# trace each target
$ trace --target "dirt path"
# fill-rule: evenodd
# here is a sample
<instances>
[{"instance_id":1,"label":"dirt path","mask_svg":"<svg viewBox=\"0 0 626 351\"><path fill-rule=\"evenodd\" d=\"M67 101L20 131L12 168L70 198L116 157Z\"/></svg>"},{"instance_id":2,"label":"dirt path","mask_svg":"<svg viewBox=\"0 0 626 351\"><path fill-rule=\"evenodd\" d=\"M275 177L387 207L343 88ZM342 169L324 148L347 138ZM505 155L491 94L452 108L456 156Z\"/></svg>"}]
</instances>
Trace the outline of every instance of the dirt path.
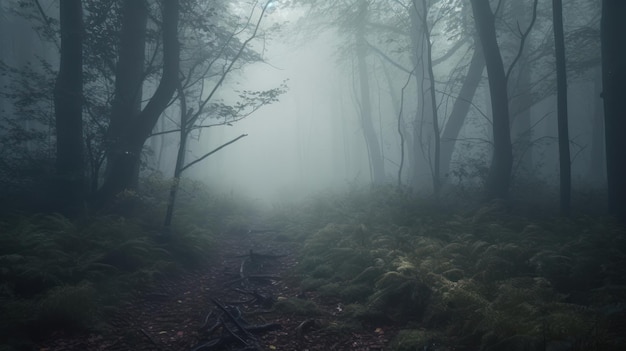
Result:
<instances>
[{"instance_id":1,"label":"dirt path","mask_svg":"<svg viewBox=\"0 0 626 351\"><path fill-rule=\"evenodd\" d=\"M356 350L371 351L389 349L383 346L388 343L387 335L393 331L382 328L365 328L363 332L330 332L324 327L334 324L342 307L331 301L323 301L315 296L301 294L296 282L286 279L288 271L296 265L298 244L283 240L277 233L249 233L220 238L213 263L204 270L160 282L158 287L124 307L123 311L117 314L103 333L70 337L58 336L40 347L39 351L80 350L169 350L244 350L244 345L238 341L232 341L218 348L197 348L209 340L208 327L202 328L203 324L212 325L221 312L214 301L237 307L242 314L242 318L251 325L278 323L282 328L255 333L255 343L263 350ZM258 300L247 303L233 303L252 299L252 295L241 292L252 292L281 301L292 299L313 300L319 307L318 314L314 316L292 312L274 311L262 305ZM247 260L245 270L252 276L281 277L279 278L239 280L243 260ZM280 256L257 260L256 266L249 261L250 252L254 254Z\"/></svg>"}]
</instances>

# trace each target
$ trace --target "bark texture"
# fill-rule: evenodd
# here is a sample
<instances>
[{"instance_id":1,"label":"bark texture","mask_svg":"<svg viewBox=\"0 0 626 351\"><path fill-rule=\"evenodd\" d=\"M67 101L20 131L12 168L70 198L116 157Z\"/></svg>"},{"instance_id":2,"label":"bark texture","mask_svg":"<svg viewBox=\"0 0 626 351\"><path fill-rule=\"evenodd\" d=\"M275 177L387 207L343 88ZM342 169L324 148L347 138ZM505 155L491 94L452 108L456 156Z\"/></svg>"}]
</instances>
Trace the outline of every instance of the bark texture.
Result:
<instances>
[{"instance_id":1,"label":"bark texture","mask_svg":"<svg viewBox=\"0 0 626 351\"><path fill-rule=\"evenodd\" d=\"M61 45L60 65L54 89L55 122L57 135L56 142L56 169L58 182L55 196L61 208L73 214L81 208L85 190L85 174L83 149L83 126L82 119L83 97L83 12L81 0L65 0L60 3Z\"/></svg>"}]
</instances>

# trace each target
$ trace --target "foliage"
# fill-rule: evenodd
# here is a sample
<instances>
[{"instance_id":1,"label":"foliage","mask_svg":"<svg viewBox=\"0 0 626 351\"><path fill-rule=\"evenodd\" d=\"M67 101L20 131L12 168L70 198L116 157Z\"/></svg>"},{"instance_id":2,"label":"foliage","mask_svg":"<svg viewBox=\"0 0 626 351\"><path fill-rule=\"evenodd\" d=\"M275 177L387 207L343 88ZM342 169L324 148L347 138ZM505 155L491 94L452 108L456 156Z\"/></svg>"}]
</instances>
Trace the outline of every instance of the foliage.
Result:
<instances>
[{"instance_id":1,"label":"foliage","mask_svg":"<svg viewBox=\"0 0 626 351\"><path fill-rule=\"evenodd\" d=\"M397 349L418 349L442 346L464 345L471 349L541 349L539 345L568 345L569 349L582 350L584 346L607 350L616 349L620 339L614 326L623 322L622 306L625 299L624 280L625 240L623 227L609 219L592 217L566 219L544 216L534 220L514 214L507 202L497 201L445 215L436 213L407 194L400 194L394 189L377 188L370 190L353 190L343 195L321 197L305 205L301 211L291 209L295 221L305 223L310 235L303 234L300 227L285 223L284 227L305 242L297 272L304 290L312 291L329 304L345 303L344 318L378 325L387 321L420 327L401 332L393 342Z\"/></svg>"},{"instance_id":2,"label":"foliage","mask_svg":"<svg viewBox=\"0 0 626 351\"><path fill-rule=\"evenodd\" d=\"M162 179L155 177L145 181L148 186L141 192L129 192L121 194L116 201L125 216L120 213L90 216L80 220L72 221L60 215L17 215L0 218L0 313L3 317L0 323L0 337L28 338L39 337L60 329L68 332L97 328L105 311L132 297L133 293L147 290L158 280L186 269L195 269L209 260L213 251L214 234L225 228L230 216L252 218L251 209L236 199L215 195L199 183L183 182L179 221L175 222L170 240L164 241L158 230L169 186Z\"/></svg>"},{"instance_id":3,"label":"foliage","mask_svg":"<svg viewBox=\"0 0 626 351\"><path fill-rule=\"evenodd\" d=\"M320 314L320 312L316 304L310 300L306 300L295 298L286 298L288 299L283 299L276 302L274 309L279 312L292 315L309 316L314 316Z\"/></svg>"}]
</instances>

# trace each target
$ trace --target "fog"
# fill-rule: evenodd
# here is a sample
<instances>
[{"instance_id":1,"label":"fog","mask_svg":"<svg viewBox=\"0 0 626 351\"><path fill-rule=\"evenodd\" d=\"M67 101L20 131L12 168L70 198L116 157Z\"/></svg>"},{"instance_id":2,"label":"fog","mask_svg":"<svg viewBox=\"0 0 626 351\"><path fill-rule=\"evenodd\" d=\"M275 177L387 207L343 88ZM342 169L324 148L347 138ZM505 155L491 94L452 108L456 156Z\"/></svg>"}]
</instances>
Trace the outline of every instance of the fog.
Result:
<instances>
[{"instance_id":1,"label":"fog","mask_svg":"<svg viewBox=\"0 0 626 351\"><path fill-rule=\"evenodd\" d=\"M300 43L285 34L265 44L264 59L267 63L255 63L232 75L220 95L224 99L230 99L229 92L236 90L261 90L273 88L286 79L289 90L280 97L280 101L263 107L247 118L230 126L222 126L203 131L201 139L190 145L192 155L199 156L242 134L248 135L244 138L213 155L189 171L189 176L216 186L226 192L253 198L265 202L291 200L324 190L369 182L369 170L358 120L350 92L346 90L350 77L343 72L337 61L337 37L329 31L311 41Z\"/></svg>"},{"instance_id":2,"label":"fog","mask_svg":"<svg viewBox=\"0 0 626 351\"><path fill-rule=\"evenodd\" d=\"M247 44L260 58L243 58L218 88L211 101L235 106L242 91L265 91L286 84L287 91L243 120L219 126L194 130L187 143L186 164L242 135L247 135L184 171L182 176L210 184L216 192L245 197L264 204L294 200L324 191L373 184L398 184L398 171L402 165L401 184L419 192L432 195L434 186L435 140L434 119L438 125L441 147L453 151L442 161L440 179L444 187L483 187L493 150L492 114L488 77L484 69L473 92L467 97L458 96L468 79L470 62L477 49L473 36L475 25L467 2L448 7L442 3L432 3L429 15L437 118L433 118L423 42L412 42L424 28L412 28L410 9L393 2L368 2L366 28L359 28L353 17L360 2L326 7L306 5L301 8L288 1L274 1L262 19L258 35ZM514 163L512 171L513 185L535 182L558 185L558 163L556 105L550 25L545 8L540 8L539 19L526 44L526 49L509 77L511 136ZM592 41L569 57L574 67L570 73L570 125L572 180L579 187L605 185L597 42ZM58 41L40 40L41 30L4 6L2 28L20 30L20 38L3 34L0 38L10 49L1 54L5 63L23 70L31 64L35 71L51 80L54 72L41 69L39 59L53 67L59 66ZM219 56L217 48L232 30L239 41L231 49L248 39L261 12L261 2L215 2L215 6L224 16L237 15L235 23L211 16L210 21L227 33L205 39L207 57ZM172 178L180 136L177 132L149 137L144 146L143 176L160 173L164 179ZM518 52L519 39L511 23L529 24L530 7L511 2L499 33L502 56L508 69ZM21 125L49 132L53 117L51 94L29 108L45 116L45 123L30 116ZM175 98L152 132L178 129L180 108ZM568 30L597 30L597 17L577 12L573 3L565 11L576 18ZM469 105L452 137L443 137L459 100ZM103 182L108 141L88 145L101 152L103 165L91 179ZM13 108L16 97L6 96L0 102L9 119L21 116ZM96 124L107 125L110 114L106 110L114 93L107 90L108 97L98 101L104 111ZM143 83L144 105L156 88L158 74ZM57 20L58 3L52 0L40 2L50 19ZM113 79L103 83L93 83L85 89L96 97L99 90L113 89ZM215 68L203 88L208 91L215 84L220 70ZM14 90L20 83L12 83L9 74L0 77L0 83ZM54 137L49 135L43 146L53 155ZM25 154L42 151L31 144L23 145ZM185 60L199 42L186 43ZM359 53L359 31L367 45L365 51ZM208 124L220 122L218 114L209 115ZM235 56L231 51L219 58L227 62ZM404 151L400 145L399 126L404 135ZM40 15L33 5L31 16ZM92 116L84 120L93 127ZM368 79L367 89L359 84ZM381 153L378 165L374 153ZM376 169L384 175L377 180ZM250 26L241 31L247 20Z\"/></svg>"}]
</instances>

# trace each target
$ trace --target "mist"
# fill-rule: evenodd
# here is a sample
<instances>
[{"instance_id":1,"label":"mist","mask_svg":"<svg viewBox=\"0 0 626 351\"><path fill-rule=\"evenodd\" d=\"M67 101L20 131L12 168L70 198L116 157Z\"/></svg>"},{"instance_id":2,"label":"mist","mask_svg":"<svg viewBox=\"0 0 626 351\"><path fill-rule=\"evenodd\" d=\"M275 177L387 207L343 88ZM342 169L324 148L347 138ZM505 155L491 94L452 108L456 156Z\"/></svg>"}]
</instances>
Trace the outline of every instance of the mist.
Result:
<instances>
[{"instance_id":1,"label":"mist","mask_svg":"<svg viewBox=\"0 0 626 351\"><path fill-rule=\"evenodd\" d=\"M279 102L264 107L253 115L236 124L209 131L191 147L192 155L196 150L209 150L241 134L248 134L247 137L223 150L192 171L192 177L213 184L226 191L265 201L293 200L305 195L331 187L343 186L352 181L366 182L368 170L356 145L341 140L344 130L358 135L358 124L354 112L340 110L339 101L345 93L342 86L345 78L337 64L333 44L338 42L330 33L304 44L274 41L265 47L264 59L267 63L255 63L232 77L229 89L261 90L269 88L288 78L289 90L279 98ZM222 98L228 99L225 93Z\"/></svg>"},{"instance_id":2,"label":"mist","mask_svg":"<svg viewBox=\"0 0 626 351\"><path fill-rule=\"evenodd\" d=\"M626 126L626 1L372 0L313 1L308 0L4 0L0 2L0 332L1 350L335 350L339 351L378 350L530 350L624 350L626 318Z\"/></svg>"}]
</instances>

